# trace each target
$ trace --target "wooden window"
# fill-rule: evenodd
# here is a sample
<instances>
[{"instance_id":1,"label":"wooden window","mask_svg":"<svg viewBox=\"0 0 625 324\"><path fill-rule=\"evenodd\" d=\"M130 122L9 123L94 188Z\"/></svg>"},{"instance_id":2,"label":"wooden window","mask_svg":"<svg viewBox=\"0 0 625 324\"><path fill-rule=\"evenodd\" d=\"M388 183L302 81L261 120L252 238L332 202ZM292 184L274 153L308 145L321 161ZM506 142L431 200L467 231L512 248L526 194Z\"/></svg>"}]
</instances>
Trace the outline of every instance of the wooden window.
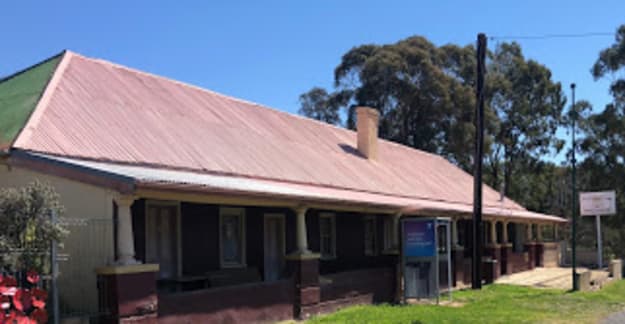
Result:
<instances>
[{"instance_id":1,"label":"wooden window","mask_svg":"<svg viewBox=\"0 0 625 324\"><path fill-rule=\"evenodd\" d=\"M319 221L320 241L320 253L322 259L331 259L336 258L336 231L335 218L334 214L328 213L324 213L320 215Z\"/></svg>"},{"instance_id":2,"label":"wooden window","mask_svg":"<svg viewBox=\"0 0 625 324\"><path fill-rule=\"evenodd\" d=\"M469 246L467 240L468 240L467 227L467 223L466 221L461 219L457 219L456 223L457 243L459 245L464 247L468 247ZM453 245L453 240L452 243Z\"/></svg>"},{"instance_id":3,"label":"wooden window","mask_svg":"<svg viewBox=\"0 0 625 324\"><path fill-rule=\"evenodd\" d=\"M376 224L377 224L375 216L366 216L364 219L364 251L365 255L372 256L377 254L377 228Z\"/></svg>"},{"instance_id":4,"label":"wooden window","mask_svg":"<svg viewBox=\"0 0 625 324\"><path fill-rule=\"evenodd\" d=\"M180 216L180 203L175 201L160 201L146 200L145 215L145 262L159 264L159 279L174 278L182 275L182 254Z\"/></svg>"},{"instance_id":5,"label":"wooden window","mask_svg":"<svg viewBox=\"0 0 625 324\"><path fill-rule=\"evenodd\" d=\"M245 267L246 262L245 219L245 208L228 208L222 207L220 210L220 228L219 232L220 244L220 263L222 268Z\"/></svg>"},{"instance_id":6,"label":"wooden window","mask_svg":"<svg viewBox=\"0 0 625 324\"><path fill-rule=\"evenodd\" d=\"M286 253L285 240L285 218L283 214L271 213L267 213L264 217L264 277L265 281L274 281L280 279L283 275L285 263L284 257Z\"/></svg>"}]
</instances>

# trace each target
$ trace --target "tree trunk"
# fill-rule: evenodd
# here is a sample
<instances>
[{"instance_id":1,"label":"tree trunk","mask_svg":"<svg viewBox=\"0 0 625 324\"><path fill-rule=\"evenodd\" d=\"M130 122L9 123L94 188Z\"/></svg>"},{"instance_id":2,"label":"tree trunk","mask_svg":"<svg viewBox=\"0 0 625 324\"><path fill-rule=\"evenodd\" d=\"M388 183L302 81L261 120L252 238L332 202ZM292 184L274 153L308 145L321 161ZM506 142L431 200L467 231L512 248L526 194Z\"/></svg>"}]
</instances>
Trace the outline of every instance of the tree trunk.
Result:
<instances>
[{"instance_id":1,"label":"tree trunk","mask_svg":"<svg viewBox=\"0 0 625 324\"><path fill-rule=\"evenodd\" d=\"M506 148L504 152L504 182L503 187L504 185L504 189L503 191L505 196L508 197L510 193L510 188L512 172L512 158L510 153L508 149Z\"/></svg>"}]
</instances>

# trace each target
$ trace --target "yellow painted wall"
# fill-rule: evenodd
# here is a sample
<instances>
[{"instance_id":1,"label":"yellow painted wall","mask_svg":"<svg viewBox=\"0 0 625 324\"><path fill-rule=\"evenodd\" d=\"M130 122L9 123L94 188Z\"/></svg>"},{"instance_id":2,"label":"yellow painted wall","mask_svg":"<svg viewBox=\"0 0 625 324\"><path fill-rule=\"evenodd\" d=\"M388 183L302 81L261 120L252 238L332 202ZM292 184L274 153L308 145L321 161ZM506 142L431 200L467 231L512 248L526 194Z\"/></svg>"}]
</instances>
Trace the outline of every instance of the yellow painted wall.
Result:
<instances>
[{"instance_id":1,"label":"yellow painted wall","mask_svg":"<svg viewBox=\"0 0 625 324\"><path fill-rule=\"evenodd\" d=\"M24 169L9 167L0 163L0 187L16 187L23 186L37 179L54 187L59 194L61 202L65 209L64 217L75 220L82 219L81 225L69 225L70 234L64 241L59 253L68 256L68 260L59 262L60 277L58 281L61 306L65 313L70 312L86 312L93 313L97 311L97 292L96 277L94 269L112 262L114 258L113 227L112 219L113 211L112 201L114 193L109 190L57 177L34 172Z\"/></svg>"}]
</instances>

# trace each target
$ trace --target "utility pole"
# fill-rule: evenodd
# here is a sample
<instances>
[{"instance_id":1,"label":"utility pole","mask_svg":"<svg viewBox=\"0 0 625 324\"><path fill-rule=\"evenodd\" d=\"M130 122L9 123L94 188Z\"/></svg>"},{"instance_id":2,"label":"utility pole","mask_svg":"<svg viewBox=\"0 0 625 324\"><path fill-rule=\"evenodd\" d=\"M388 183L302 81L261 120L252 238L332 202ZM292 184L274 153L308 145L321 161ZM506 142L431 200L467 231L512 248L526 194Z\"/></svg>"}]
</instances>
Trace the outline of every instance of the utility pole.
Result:
<instances>
[{"instance_id":1,"label":"utility pole","mask_svg":"<svg viewBox=\"0 0 625 324\"><path fill-rule=\"evenodd\" d=\"M572 99L571 116L572 124L572 156L571 160L572 168L572 200L571 198L572 204L571 206L572 210L572 233L571 237L572 253L572 281L573 285L572 290L576 292L579 288L579 284L576 269L576 244L577 210L576 176L576 145L575 132L577 116L577 112L575 104L575 83L571 83Z\"/></svg>"},{"instance_id":2,"label":"utility pole","mask_svg":"<svg viewBox=\"0 0 625 324\"><path fill-rule=\"evenodd\" d=\"M483 150L483 140L484 126L483 122L484 100L484 94L483 90L484 86L485 62L487 43L485 34L479 33L477 39L477 68L476 101L475 124L476 131L475 140L474 172L473 176L474 180L473 224L472 278L472 289L481 289L482 284L481 282L482 278L481 273L483 235L482 220L482 172Z\"/></svg>"}]
</instances>

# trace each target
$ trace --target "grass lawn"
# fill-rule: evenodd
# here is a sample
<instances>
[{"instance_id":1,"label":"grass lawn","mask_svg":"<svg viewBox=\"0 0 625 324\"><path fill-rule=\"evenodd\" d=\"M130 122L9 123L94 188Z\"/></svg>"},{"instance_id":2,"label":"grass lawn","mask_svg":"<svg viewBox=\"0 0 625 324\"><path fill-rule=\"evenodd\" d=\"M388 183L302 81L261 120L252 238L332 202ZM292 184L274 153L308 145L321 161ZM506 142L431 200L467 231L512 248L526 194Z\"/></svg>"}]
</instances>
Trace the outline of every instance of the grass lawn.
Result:
<instances>
[{"instance_id":1,"label":"grass lawn","mask_svg":"<svg viewBox=\"0 0 625 324\"><path fill-rule=\"evenodd\" d=\"M484 287L482 291L465 290L454 293L454 300L464 305L457 307L430 305L408 305L404 306L386 305L373 305L349 307L332 314L316 317L307 322L308 324L321 323L412 323L416 324L445 323L595 323L600 319L611 313L625 309L625 279L611 284L596 292L578 292L572 293L561 290L532 288L506 285L489 285Z\"/></svg>"}]
</instances>

